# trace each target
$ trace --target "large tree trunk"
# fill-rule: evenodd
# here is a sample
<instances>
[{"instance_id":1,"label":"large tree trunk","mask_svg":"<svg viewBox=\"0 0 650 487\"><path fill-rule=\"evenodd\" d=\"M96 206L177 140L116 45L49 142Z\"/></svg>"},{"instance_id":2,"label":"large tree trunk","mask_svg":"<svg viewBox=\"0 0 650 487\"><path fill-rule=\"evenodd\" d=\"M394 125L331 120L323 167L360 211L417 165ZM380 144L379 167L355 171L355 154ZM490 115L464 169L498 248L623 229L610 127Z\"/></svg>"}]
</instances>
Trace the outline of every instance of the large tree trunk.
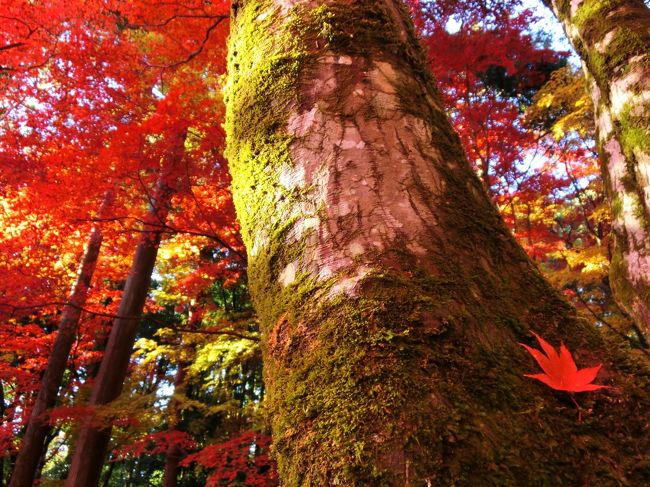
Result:
<instances>
[{"instance_id":1,"label":"large tree trunk","mask_svg":"<svg viewBox=\"0 0 650 487\"><path fill-rule=\"evenodd\" d=\"M650 72L650 11L641 0L592 0L576 1L544 0L562 22L573 45L582 58L596 112L597 135L602 167L613 215L613 248L611 263L610 282L618 303L630 315L645 334L646 339L650 338Z\"/></svg>"},{"instance_id":2,"label":"large tree trunk","mask_svg":"<svg viewBox=\"0 0 650 487\"><path fill-rule=\"evenodd\" d=\"M635 369L626 353L607 348L599 332L576 316L575 311L549 286L510 235L472 171L443 110L403 3L395 0L247 0L236 4L230 45L227 102L228 156L233 177L234 196L248 253L251 292L263 325L267 403L274 434L274 449L283 485L500 485L612 485L648 482L648 375L633 377ZM537 368L517 341L531 342L531 329L557 344L563 339L583 366L604 362L601 379L617 386L579 398L590 409L581 425L569 396L522 376Z\"/></svg>"},{"instance_id":3,"label":"large tree trunk","mask_svg":"<svg viewBox=\"0 0 650 487\"><path fill-rule=\"evenodd\" d=\"M148 294L157 254L174 189L173 178L176 174L183 154L185 136L183 135L177 146L176 151L169 155L161 173L156 192L151 201L151 207L139 240L118 310L118 315L113 324L97 377L94 383L89 404L95 406L105 405L117 398L121 393L126 376L138 326ZM66 487L89 487L98 485L104 460L111 435L112 425L96 426L89 420L82 426L75 444L71 468L65 483Z\"/></svg>"},{"instance_id":4,"label":"large tree trunk","mask_svg":"<svg viewBox=\"0 0 650 487\"><path fill-rule=\"evenodd\" d=\"M91 282L96 266L103 239L100 222L93 225L79 269L77 278L67 303L63 310L55 341L41 382L36 400L30 415L11 479L10 487L31 487L38 469L39 461L44 453L44 443L50 429L45 416L48 410L55 406L59 390L67 364L70 351L74 342L83 307L86 301ZM113 191L107 191L97 216L98 220L105 217L111 206L114 198Z\"/></svg>"}]
</instances>

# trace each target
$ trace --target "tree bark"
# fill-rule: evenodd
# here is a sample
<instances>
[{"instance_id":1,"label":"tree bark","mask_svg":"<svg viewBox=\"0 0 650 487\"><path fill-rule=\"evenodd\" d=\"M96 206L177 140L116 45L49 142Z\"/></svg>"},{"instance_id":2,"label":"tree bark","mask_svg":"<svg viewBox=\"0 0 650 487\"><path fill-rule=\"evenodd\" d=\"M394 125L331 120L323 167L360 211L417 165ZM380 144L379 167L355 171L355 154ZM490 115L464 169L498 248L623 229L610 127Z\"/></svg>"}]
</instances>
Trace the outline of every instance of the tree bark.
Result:
<instances>
[{"instance_id":1,"label":"tree bark","mask_svg":"<svg viewBox=\"0 0 650 487\"><path fill-rule=\"evenodd\" d=\"M470 167L442 107L405 6L397 0L248 0L236 3L229 50L229 83L226 91L228 150L235 202L249 256L249 283L263 327L267 410L273 427L275 455L283 485L396 485L591 485L644 484L650 473L638 460L648 461L648 380L629 352L613 347L548 285L507 230ZM581 424L569 396L523 376L537 368L517 341L530 343L533 329L557 345L563 339L582 366L604 363L600 379L617 387L578 398L589 411Z\"/></svg>"},{"instance_id":2,"label":"tree bark","mask_svg":"<svg viewBox=\"0 0 650 487\"><path fill-rule=\"evenodd\" d=\"M570 40L582 59L595 108L597 136L602 168L613 216L613 243L610 276L610 282L617 302L635 321L645 335L646 340L650 339L650 90L650 12L642 0L584 1L544 0L561 21Z\"/></svg>"},{"instance_id":3,"label":"tree bark","mask_svg":"<svg viewBox=\"0 0 650 487\"><path fill-rule=\"evenodd\" d=\"M179 463L183 455L183 451L178 444L173 444L168 449L165 455L165 460L163 482L163 487L177 487L178 481ZM177 399L173 397L170 400L167 413L169 420L169 429L178 429L182 420L182 411ZM181 358L178 364L178 370L175 377L174 386L174 394L184 394L186 389L185 384L186 371L189 364Z\"/></svg>"},{"instance_id":4,"label":"tree bark","mask_svg":"<svg viewBox=\"0 0 650 487\"><path fill-rule=\"evenodd\" d=\"M89 404L93 406L105 405L117 398L122 391L139 323L148 293L157 254L175 185L172 181L183 155L185 135L183 135L177 145L176 150L169 155L162 170L154 197L139 240L118 310L118 315L113 324L97 377L94 383ZM98 485L106 452L111 435L112 425L96 425L90 420L82 426L76 443L70 472L64 484L68 487L89 487Z\"/></svg>"},{"instance_id":5,"label":"tree bark","mask_svg":"<svg viewBox=\"0 0 650 487\"><path fill-rule=\"evenodd\" d=\"M41 382L36 400L30 415L10 483L10 487L31 487L38 470L39 461L44 453L44 443L50 429L45 416L48 410L55 406L71 349L74 342L79 322L100 252L103 236L100 223L94 223L79 268L78 275L67 304L63 309L55 341ZM97 216L98 220L105 217L113 203L114 195L112 191L108 191L105 195Z\"/></svg>"},{"instance_id":6,"label":"tree bark","mask_svg":"<svg viewBox=\"0 0 650 487\"><path fill-rule=\"evenodd\" d=\"M4 392L4 385L2 380L0 378L0 418L4 418L5 413ZM0 487L4 487L5 483L4 482L4 475L5 453L0 457Z\"/></svg>"}]
</instances>

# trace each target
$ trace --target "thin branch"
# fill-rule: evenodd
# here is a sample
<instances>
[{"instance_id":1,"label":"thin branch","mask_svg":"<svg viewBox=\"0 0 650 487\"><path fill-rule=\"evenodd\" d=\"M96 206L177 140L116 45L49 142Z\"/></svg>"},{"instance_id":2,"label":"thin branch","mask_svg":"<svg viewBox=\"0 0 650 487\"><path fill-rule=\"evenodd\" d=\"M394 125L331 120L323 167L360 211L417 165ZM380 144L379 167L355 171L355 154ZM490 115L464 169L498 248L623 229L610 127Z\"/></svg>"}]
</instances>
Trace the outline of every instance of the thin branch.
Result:
<instances>
[{"instance_id":1,"label":"thin branch","mask_svg":"<svg viewBox=\"0 0 650 487\"><path fill-rule=\"evenodd\" d=\"M25 43L23 42L16 42L2 46L0 46L0 52L3 51L11 49L25 45Z\"/></svg>"},{"instance_id":2,"label":"thin branch","mask_svg":"<svg viewBox=\"0 0 650 487\"><path fill-rule=\"evenodd\" d=\"M228 330L218 329L197 329L185 327L171 326L167 325L165 326L172 329L172 330L184 333L200 334L211 335L226 335L257 342L261 341L259 337L247 335Z\"/></svg>"},{"instance_id":3,"label":"thin branch","mask_svg":"<svg viewBox=\"0 0 650 487\"><path fill-rule=\"evenodd\" d=\"M12 310L12 314L14 314L18 311L23 311L36 310L53 306L61 307L68 306L82 311L89 314L114 319L139 319L139 316L122 316L110 313L96 311L80 306L74 304L70 302L57 301L48 302L25 306L18 306L7 303L0 302L0 306Z\"/></svg>"},{"instance_id":4,"label":"thin branch","mask_svg":"<svg viewBox=\"0 0 650 487\"><path fill-rule=\"evenodd\" d=\"M223 21L229 17L223 16L219 16L217 21L213 23L209 26L199 47L195 50L190 53L185 59L175 62L171 64L163 65L159 65L147 63L147 66L156 68L160 68L164 70L173 68L189 62L198 56L203 50L213 30L217 28L221 23Z\"/></svg>"},{"instance_id":5,"label":"thin branch","mask_svg":"<svg viewBox=\"0 0 650 487\"><path fill-rule=\"evenodd\" d=\"M648 350L648 346L644 341L642 335L639 335L639 340L635 340L619 330L617 328L595 312L591 308L578 289L577 284L572 286L569 286L576 294L579 300L587 310L597 321L602 323L611 331L621 338L628 342L647 356L650 357L650 351Z\"/></svg>"}]
</instances>

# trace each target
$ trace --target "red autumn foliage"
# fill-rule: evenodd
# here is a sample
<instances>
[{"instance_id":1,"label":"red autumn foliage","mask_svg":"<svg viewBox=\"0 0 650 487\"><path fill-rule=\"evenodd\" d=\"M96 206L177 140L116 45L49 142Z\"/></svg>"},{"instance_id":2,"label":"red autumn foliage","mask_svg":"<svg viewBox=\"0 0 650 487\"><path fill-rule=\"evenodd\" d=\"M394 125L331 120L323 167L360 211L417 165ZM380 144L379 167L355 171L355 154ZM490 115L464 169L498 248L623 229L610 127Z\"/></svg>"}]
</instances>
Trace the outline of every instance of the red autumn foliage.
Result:
<instances>
[{"instance_id":1,"label":"red autumn foliage","mask_svg":"<svg viewBox=\"0 0 650 487\"><path fill-rule=\"evenodd\" d=\"M138 457L142 455L153 455L164 454L172 447L176 446L184 450L196 448L196 443L190 434L176 430L170 430L161 432L149 434L132 443L123 446L116 450L116 459L122 459L126 457Z\"/></svg>"},{"instance_id":2,"label":"red autumn foliage","mask_svg":"<svg viewBox=\"0 0 650 487\"><path fill-rule=\"evenodd\" d=\"M223 443L211 445L187 457L181 462L181 466L188 466L194 462L213 471L208 478L206 487L229 485L238 485L266 487L277 486L278 479L274 463L269 457L268 452L271 441L270 436L252 432L246 432Z\"/></svg>"}]
</instances>

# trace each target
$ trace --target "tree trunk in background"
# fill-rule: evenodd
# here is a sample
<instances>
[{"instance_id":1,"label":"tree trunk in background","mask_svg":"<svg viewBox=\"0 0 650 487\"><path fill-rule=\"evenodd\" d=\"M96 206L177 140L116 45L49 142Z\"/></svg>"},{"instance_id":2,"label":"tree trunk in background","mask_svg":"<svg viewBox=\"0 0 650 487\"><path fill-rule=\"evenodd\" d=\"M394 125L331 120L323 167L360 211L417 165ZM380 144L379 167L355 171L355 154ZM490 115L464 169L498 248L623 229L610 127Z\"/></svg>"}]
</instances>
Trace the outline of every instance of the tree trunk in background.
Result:
<instances>
[{"instance_id":1,"label":"tree trunk in background","mask_svg":"<svg viewBox=\"0 0 650 487\"><path fill-rule=\"evenodd\" d=\"M86 300L99 255L103 239L100 222L93 225L79 268L78 275L67 304L63 309L56 337L27 426L11 479L9 487L31 487L37 473L39 462L44 452L44 443L50 429L46 417L47 411L55 406L71 348L74 343L79 322ZM110 210L114 199L113 191L107 191L97 216L98 219L104 218Z\"/></svg>"},{"instance_id":2,"label":"tree trunk in background","mask_svg":"<svg viewBox=\"0 0 650 487\"><path fill-rule=\"evenodd\" d=\"M108 404L120 395L127 372L139 322L144 308L150 285L157 254L175 185L173 181L183 154L185 136L183 135L176 148L175 152L169 155L162 170L155 194L139 240L117 314L110 333L107 346L91 394L89 404L95 406ZM89 487L98 485L105 456L111 434L112 425L98 426L89 421L82 426L75 444L71 468L65 484L68 487Z\"/></svg>"},{"instance_id":3,"label":"tree trunk in background","mask_svg":"<svg viewBox=\"0 0 650 487\"><path fill-rule=\"evenodd\" d=\"M4 385L2 380L0 380L0 418L4 418L5 411L4 396ZM4 473L5 455L3 454L0 458L0 487L4 487Z\"/></svg>"},{"instance_id":4,"label":"tree trunk in background","mask_svg":"<svg viewBox=\"0 0 650 487\"><path fill-rule=\"evenodd\" d=\"M233 192L249 257L249 283L263 329L267 406L273 428L275 453L283 485L400 486L445 485L612 485L649 482L648 458L649 382L629 350L607 346L604 338L550 287L511 236L469 166L442 107L404 4L395 0L247 0L236 7L230 43L227 106L228 157L233 179ZM581 424L569 396L523 376L538 369L518 341L530 343L533 329L557 345L563 339L582 366L605 363L599 379L616 388L578 396L589 410Z\"/></svg>"},{"instance_id":5,"label":"tree trunk in background","mask_svg":"<svg viewBox=\"0 0 650 487\"><path fill-rule=\"evenodd\" d=\"M613 218L613 243L610 276L610 283L618 303L635 321L645 334L645 340L650 339L650 11L641 0L593 0L575 1L545 0L546 4L555 11L575 49L581 56L590 87L596 113L597 137L604 179L610 200Z\"/></svg>"},{"instance_id":6,"label":"tree trunk in background","mask_svg":"<svg viewBox=\"0 0 650 487\"><path fill-rule=\"evenodd\" d=\"M183 455L183 451L178 444L173 444L168 449L165 456L165 461L163 483L163 487L176 487L178 482L179 463ZM182 419L182 411L178 400L172 397L169 403L167 414L170 429L178 429ZM188 363L180 360L178 366L179 367L175 377L174 390L174 394L185 394L185 380Z\"/></svg>"}]
</instances>

